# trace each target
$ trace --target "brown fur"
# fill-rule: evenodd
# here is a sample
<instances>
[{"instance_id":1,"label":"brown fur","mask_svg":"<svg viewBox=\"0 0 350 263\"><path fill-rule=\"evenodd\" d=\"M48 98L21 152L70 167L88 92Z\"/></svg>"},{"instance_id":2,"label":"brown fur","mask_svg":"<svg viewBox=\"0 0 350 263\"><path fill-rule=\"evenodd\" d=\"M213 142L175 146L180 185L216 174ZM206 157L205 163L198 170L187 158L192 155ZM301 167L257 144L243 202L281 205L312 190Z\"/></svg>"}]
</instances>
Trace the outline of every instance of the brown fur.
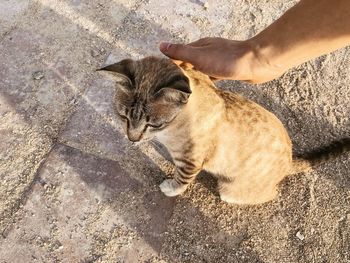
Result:
<instances>
[{"instance_id":1,"label":"brown fur","mask_svg":"<svg viewBox=\"0 0 350 263\"><path fill-rule=\"evenodd\" d=\"M164 144L170 153L177 168L173 179L167 179L160 186L162 191L168 196L174 196L183 193L188 185L202 169L207 170L217 177L221 199L230 203L243 204L257 204L269 201L277 196L277 186L287 175L298 172L306 171L321 158L313 156L308 159L292 159L292 146L291 141L285 128L275 115L253 102L237 94L217 89L209 77L183 64L178 67L167 59L149 57L139 61L125 60L103 69L119 74L123 79L119 83L115 102L116 110L123 120L125 131L131 141L155 139ZM350 142L345 140L344 149L349 150Z\"/></svg>"}]
</instances>

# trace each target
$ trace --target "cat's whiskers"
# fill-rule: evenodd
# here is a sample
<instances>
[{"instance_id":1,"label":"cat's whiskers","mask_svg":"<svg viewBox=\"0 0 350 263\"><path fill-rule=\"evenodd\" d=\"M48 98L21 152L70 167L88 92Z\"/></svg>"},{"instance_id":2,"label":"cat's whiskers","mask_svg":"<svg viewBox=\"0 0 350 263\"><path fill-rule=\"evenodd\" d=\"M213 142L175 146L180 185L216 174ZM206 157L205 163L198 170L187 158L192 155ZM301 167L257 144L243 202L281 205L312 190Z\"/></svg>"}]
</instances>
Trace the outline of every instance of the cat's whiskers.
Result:
<instances>
[{"instance_id":1,"label":"cat's whiskers","mask_svg":"<svg viewBox=\"0 0 350 263\"><path fill-rule=\"evenodd\" d=\"M134 147L138 147L143 143L145 143L143 141L140 141L136 142L131 142L131 145Z\"/></svg>"}]
</instances>

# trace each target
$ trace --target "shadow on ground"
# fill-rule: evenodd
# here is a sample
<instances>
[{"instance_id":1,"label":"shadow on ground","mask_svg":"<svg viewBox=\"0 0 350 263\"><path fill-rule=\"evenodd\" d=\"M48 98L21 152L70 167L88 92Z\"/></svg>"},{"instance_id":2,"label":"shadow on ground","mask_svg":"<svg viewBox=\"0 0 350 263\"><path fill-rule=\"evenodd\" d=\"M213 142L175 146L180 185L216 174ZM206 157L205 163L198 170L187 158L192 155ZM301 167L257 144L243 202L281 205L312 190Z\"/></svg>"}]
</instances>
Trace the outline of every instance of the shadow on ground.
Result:
<instances>
[{"instance_id":1,"label":"shadow on ground","mask_svg":"<svg viewBox=\"0 0 350 263\"><path fill-rule=\"evenodd\" d=\"M112 109L113 84L94 72L104 63L112 63L126 57L136 58L158 53L157 46L160 40L187 41L206 35L247 37L270 22L263 15L273 19L291 4L246 3L238 0L233 7L231 1L225 1L216 8L205 9L198 1L184 1L180 6L175 2L165 6L163 1L101 1L94 3L83 1L62 1L41 0L28 4L28 9L17 15L13 24L7 19L5 32L1 31L0 72L1 159L6 161L1 166L0 220L2 236L0 240L0 262L54 262L58 261L83 262L157 262L161 260L168 262L320 262L327 258L331 262L348 262L350 258L350 208L349 155L322 167L310 174L287 178L281 186L281 195L277 200L262 206L232 206L219 201L215 179L203 173L182 197L175 198L163 197L157 185L174 170L168 159L148 145L138 148L128 143L120 131ZM220 87L236 91L256 101L276 114L287 127L293 140L295 152L302 153L350 134L349 84L349 50L345 49L292 70L277 80L259 87L235 82L222 82Z\"/></svg>"}]
</instances>

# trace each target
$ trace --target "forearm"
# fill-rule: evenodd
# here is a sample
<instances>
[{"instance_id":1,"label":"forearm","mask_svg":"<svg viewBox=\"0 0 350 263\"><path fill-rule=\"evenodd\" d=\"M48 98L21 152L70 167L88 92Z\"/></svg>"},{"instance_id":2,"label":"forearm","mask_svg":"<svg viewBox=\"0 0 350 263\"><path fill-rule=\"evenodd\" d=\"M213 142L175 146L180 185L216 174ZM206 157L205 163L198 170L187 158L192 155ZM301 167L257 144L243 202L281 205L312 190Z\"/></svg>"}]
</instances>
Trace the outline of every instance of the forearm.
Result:
<instances>
[{"instance_id":1,"label":"forearm","mask_svg":"<svg viewBox=\"0 0 350 263\"><path fill-rule=\"evenodd\" d=\"M350 44L350 0L302 0L290 9L271 25L254 37L245 41L238 41L220 38L203 38L186 45L178 44L162 43L160 49L164 54L173 59L189 62L197 69L212 77L219 79L227 79L242 80L254 83L262 83L277 78L287 70L302 63Z\"/></svg>"},{"instance_id":2,"label":"forearm","mask_svg":"<svg viewBox=\"0 0 350 263\"><path fill-rule=\"evenodd\" d=\"M350 0L302 0L288 11L281 17L260 33L250 40L253 45L258 57L262 63L267 63L277 70L283 72L292 67L350 44Z\"/></svg>"}]
</instances>

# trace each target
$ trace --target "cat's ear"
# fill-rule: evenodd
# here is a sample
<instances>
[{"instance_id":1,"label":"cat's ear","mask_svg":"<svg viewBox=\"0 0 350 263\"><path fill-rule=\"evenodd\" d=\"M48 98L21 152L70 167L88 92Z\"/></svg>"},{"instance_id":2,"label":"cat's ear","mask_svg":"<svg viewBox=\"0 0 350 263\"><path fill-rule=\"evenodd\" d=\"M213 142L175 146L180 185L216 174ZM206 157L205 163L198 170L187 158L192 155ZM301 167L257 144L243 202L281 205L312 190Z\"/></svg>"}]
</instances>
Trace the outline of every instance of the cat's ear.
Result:
<instances>
[{"instance_id":1,"label":"cat's ear","mask_svg":"<svg viewBox=\"0 0 350 263\"><path fill-rule=\"evenodd\" d=\"M164 100L167 102L171 102L184 104L187 103L189 97L191 93L191 91L189 81L187 77L181 74L182 75L177 75L171 78L155 93L154 97L159 100L160 99Z\"/></svg>"},{"instance_id":2,"label":"cat's ear","mask_svg":"<svg viewBox=\"0 0 350 263\"><path fill-rule=\"evenodd\" d=\"M122 79L118 82L123 82L127 81L130 87L134 86L135 76L134 78L135 70L135 64L134 60L130 59L124 59L119 62L107 66L97 70L100 71L107 71L111 73L118 78L118 77Z\"/></svg>"},{"instance_id":3,"label":"cat's ear","mask_svg":"<svg viewBox=\"0 0 350 263\"><path fill-rule=\"evenodd\" d=\"M158 100L160 99L165 101L167 102L171 102L184 104L187 103L189 95L191 94L187 93L171 88L162 88L162 89L158 91L155 95L155 99Z\"/></svg>"}]
</instances>

